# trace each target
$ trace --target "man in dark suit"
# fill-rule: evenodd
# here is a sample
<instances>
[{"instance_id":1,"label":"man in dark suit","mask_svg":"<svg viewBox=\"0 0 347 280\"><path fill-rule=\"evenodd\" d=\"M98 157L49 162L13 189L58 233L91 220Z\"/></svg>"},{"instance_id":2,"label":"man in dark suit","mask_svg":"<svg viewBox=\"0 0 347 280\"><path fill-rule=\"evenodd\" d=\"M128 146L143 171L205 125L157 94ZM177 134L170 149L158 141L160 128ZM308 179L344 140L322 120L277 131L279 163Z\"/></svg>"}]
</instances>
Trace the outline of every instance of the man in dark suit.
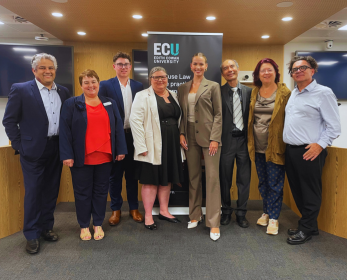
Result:
<instances>
[{"instance_id":1,"label":"man in dark suit","mask_svg":"<svg viewBox=\"0 0 347 280\"><path fill-rule=\"evenodd\" d=\"M236 182L238 191L237 209L235 209L236 221L240 227L246 228L250 225L245 216L247 211L247 203L249 196L251 169L251 163L248 152L247 141L247 132L249 109L250 97L252 89L241 84L238 79L239 66L235 60L227 59L221 65L220 69L223 77L226 79L227 83L221 87L222 101L222 114L223 118L222 139L222 145L220 163L220 181L222 204L221 224L226 225L230 223L233 210L231 203L230 190L232 183L234 163L236 158L237 172Z\"/></svg>"},{"instance_id":2,"label":"man in dark suit","mask_svg":"<svg viewBox=\"0 0 347 280\"><path fill-rule=\"evenodd\" d=\"M117 76L106 81L102 81L100 84L99 96L106 96L116 101L124 125L124 129L128 152L123 161L116 161L113 166L110 178L110 186L109 191L111 199L111 203L112 215L109 220L109 225L114 226L120 222L121 214L121 209L123 201L121 194L122 190L122 182L123 174L125 173L127 196L130 211L129 213L135 222L143 222L143 216L138 210L138 182L134 177L134 150L132 133L131 133L129 120L132 103L137 92L143 90L143 84L129 78L131 67L131 58L127 53L119 52L113 57L113 67L117 74Z\"/></svg>"},{"instance_id":3,"label":"man in dark suit","mask_svg":"<svg viewBox=\"0 0 347 280\"><path fill-rule=\"evenodd\" d=\"M57 66L56 59L51 55L43 53L34 56L32 60L32 69L35 79L24 83L12 84L3 120L3 124L12 146L15 151L20 154L20 160L22 168L25 188L24 209L24 221L23 232L27 240L26 251L31 254L38 253L40 246L39 239L41 235L46 241L57 241L58 237L53 231L54 217L53 215L59 190L62 167L59 157L59 122L61 106L64 101L70 97L68 89L54 83Z\"/></svg>"}]
</instances>

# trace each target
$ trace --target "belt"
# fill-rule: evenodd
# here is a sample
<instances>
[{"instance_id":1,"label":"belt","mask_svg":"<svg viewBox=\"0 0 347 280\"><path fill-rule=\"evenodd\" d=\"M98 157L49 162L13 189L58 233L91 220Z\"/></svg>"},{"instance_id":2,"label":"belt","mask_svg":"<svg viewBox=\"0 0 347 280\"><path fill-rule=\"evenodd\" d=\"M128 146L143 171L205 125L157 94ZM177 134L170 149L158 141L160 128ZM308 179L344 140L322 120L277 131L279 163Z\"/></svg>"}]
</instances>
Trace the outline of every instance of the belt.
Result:
<instances>
[{"instance_id":1,"label":"belt","mask_svg":"<svg viewBox=\"0 0 347 280\"><path fill-rule=\"evenodd\" d=\"M124 133L131 133L131 129L129 128L125 128L124 131Z\"/></svg>"},{"instance_id":2,"label":"belt","mask_svg":"<svg viewBox=\"0 0 347 280\"><path fill-rule=\"evenodd\" d=\"M59 140L59 135L51 135L53 136L49 136L47 137L48 141L53 140Z\"/></svg>"},{"instance_id":3,"label":"belt","mask_svg":"<svg viewBox=\"0 0 347 280\"><path fill-rule=\"evenodd\" d=\"M160 120L160 123L163 125L177 125L178 123L177 119L172 118L168 118L166 119Z\"/></svg>"},{"instance_id":4,"label":"belt","mask_svg":"<svg viewBox=\"0 0 347 280\"><path fill-rule=\"evenodd\" d=\"M310 144L296 145L287 144L287 147L294 148L304 148L308 145Z\"/></svg>"}]
</instances>

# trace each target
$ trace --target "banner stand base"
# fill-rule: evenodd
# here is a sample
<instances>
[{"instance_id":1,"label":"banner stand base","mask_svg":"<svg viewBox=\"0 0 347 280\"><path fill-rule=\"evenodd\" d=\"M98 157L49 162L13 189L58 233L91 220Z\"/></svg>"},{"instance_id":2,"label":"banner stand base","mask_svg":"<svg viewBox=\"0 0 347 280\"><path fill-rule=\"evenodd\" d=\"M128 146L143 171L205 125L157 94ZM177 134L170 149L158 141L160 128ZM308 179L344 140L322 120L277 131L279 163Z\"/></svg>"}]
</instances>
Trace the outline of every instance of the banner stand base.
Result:
<instances>
[{"instance_id":1,"label":"banner stand base","mask_svg":"<svg viewBox=\"0 0 347 280\"><path fill-rule=\"evenodd\" d=\"M189 207L169 207L168 209L170 213L170 214L175 215L189 215ZM158 207L153 207L152 214L153 215L159 215L160 208ZM202 207L202 211L205 216L206 213L206 207Z\"/></svg>"}]
</instances>

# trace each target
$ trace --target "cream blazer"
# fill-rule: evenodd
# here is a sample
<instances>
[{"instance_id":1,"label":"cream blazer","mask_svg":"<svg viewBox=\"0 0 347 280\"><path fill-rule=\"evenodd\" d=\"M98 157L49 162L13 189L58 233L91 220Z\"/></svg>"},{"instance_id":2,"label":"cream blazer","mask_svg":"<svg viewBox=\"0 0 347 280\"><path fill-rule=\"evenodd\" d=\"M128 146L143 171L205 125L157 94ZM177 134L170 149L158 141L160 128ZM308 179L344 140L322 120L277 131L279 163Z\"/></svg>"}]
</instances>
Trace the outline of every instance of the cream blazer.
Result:
<instances>
[{"instance_id":1,"label":"cream blazer","mask_svg":"<svg viewBox=\"0 0 347 280\"><path fill-rule=\"evenodd\" d=\"M150 163L154 165L161 165L162 143L160 123L157 103L154 91L152 86L147 89L141 91L136 94L133 102L130 117L130 124L133 137L135 150L134 155L134 160ZM178 105L179 106L178 98L176 93L168 90ZM182 162L185 158L184 153L181 147L181 152ZM145 156L141 156L140 154L147 151L149 153ZM178 129L181 121L181 115L178 121Z\"/></svg>"}]
</instances>

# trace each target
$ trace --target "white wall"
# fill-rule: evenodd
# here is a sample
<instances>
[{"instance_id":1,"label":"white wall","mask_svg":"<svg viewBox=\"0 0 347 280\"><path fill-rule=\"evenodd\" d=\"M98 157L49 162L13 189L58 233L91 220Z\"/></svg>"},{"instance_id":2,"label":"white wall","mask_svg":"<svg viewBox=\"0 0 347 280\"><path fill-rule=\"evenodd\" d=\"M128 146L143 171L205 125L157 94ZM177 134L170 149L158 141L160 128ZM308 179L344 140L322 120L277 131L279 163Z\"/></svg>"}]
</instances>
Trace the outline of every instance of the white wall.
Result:
<instances>
[{"instance_id":1,"label":"white wall","mask_svg":"<svg viewBox=\"0 0 347 280\"><path fill-rule=\"evenodd\" d=\"M56 39L50 39L50 41L46 42L39 42L33 39L19 39L11 38L13 39L0 38L0 44L7 44L5 43L12 44L29 44L50 45L61 45L64 43L60 40ZM2 120L4 115L5 108L7 103L8 98L0 98L0 123L1 121L0 128L0 146L8 145L9 144L9 140L5 132L5 130L2 124Z\"/></svg>"},{"instance_id":2,"label":"white wall","mask_svg":"<svg viewBox=\"0 0 347 280\"><path fill-rule=\"evenodd\" d=\"M283 74L283 82L286 83L287 87L292 90L294 88L294 84L293 80L288 73L287 63L289 63L291 59L294 55L296 51L328 51L325 47L325 43L324 42L320 43L289 43L284 46L284 68L282 72ZM340 118L341 122L341 133L340 137L336 139L333 143L333 145L339 147L343 148L347 148L347 101L338 101L342 104L339 107ZM331 51L347 51L347 43L335 43Z\"/></svg>"}]
</instances>

